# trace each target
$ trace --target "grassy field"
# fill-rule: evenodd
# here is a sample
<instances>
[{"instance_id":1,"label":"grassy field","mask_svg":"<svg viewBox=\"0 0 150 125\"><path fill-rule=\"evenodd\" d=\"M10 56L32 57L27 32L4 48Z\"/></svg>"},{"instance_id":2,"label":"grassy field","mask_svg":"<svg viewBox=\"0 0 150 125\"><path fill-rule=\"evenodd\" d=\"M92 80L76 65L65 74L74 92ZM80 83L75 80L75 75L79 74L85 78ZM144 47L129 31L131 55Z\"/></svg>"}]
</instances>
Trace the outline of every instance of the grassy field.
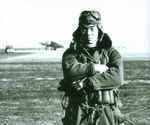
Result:
<instances>
[{"instance_id":1,"label":"grassy field","mask_svg":"<svg viewBox=\"0 0 150 125\"><path fill-rule=\"evenodd\" d=\"M62 74L61 63L57 62L52 62L50 63L22 63L0 64L0 125L61 125L61 119L64 114L60 104L63 93L57 91L58 82L62 78ZM123 113L127 113L132 112L131 117L135 122L136 120L136 125L150 125L150 90L149 92L150 86L150 61L124 61L125 76L125 80L130 84L123 85L120 89L120 94L123 105L122 110Z\"/></svg>"}]
</instances>

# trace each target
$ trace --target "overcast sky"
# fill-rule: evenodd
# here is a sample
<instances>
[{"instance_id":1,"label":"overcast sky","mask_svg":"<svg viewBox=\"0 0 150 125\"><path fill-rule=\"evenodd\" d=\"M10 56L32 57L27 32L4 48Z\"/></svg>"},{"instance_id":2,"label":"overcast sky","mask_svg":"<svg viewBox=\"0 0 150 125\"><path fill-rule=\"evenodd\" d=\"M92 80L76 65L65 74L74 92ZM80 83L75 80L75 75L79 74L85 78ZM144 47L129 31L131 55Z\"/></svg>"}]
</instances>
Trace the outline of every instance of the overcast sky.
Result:
<instances>
[{"instance_id":1,"label":"overcast sky","mask_svg":"<svg viewBox=\"0 0 150 125\"><path fill-rule=\"evenodd\" d=\"M11 45L15 48L16 47L41 47L40 42L49 41L55 41L67 47L72 39L72 32L77 28L78 22L78 18L81 11L86 9L87 10L91 9L100 11L102 18L102 23L104 31L108 33L113 41L113 45L119 48L123 51L134 52L141 52L141 53L150 51L150 19L149 15L150 11L150 0L0 0L0 49L7 45Z\"/></svg>"}]
</instances>

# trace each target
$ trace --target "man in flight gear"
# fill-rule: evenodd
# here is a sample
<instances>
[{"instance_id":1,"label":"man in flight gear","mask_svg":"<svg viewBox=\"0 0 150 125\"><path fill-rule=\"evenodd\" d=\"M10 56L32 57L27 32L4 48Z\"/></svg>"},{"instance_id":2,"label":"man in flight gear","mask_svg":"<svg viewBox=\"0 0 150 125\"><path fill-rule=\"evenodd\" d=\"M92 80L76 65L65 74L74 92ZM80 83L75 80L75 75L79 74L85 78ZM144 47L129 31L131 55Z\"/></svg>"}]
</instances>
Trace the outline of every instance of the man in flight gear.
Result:
<instances>
[{"instance_id":1,"label":"man in flight gear","mask_svg":"<svg viewBox=\"0 0 150 125\"><path fill-rule=\"evenodd\" d=\"M79 23L78 27L73 34L73 41L70 45L70 48L65 51L63 55L62 62L63 71L64 79L60 83L59 90L65 91L65 95L62 104L65 110L65 117L62 119L63 125L121 125L125 119L124 115L120 113L119 106L119 100L117 87L121 85L122 78L121 73L121 69L122 61L120 53L112 46L112 42L108 34L104 33L102 30L100 13L97 11L82 11L79 18Z\"/></svg>"}]
</instances>

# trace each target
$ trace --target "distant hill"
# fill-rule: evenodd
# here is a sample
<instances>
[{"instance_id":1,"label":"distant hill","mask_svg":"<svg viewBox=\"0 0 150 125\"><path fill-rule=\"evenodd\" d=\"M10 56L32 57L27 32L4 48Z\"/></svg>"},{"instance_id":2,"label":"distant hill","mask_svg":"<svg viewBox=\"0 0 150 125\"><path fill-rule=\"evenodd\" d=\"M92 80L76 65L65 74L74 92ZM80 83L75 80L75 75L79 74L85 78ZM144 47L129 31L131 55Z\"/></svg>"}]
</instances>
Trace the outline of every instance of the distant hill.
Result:
<instances>
[{"instance_id":1,"label":"distant hill","mask_svg":"<svg viewBox=\"0 0 150 125\"><path fill-rule=\"evenodd\" d=\"M150 53L125 53L127 54L122 54L123 60L129 60L127 61L132 60L150 60Z\"/></svg>"}]
</instances>

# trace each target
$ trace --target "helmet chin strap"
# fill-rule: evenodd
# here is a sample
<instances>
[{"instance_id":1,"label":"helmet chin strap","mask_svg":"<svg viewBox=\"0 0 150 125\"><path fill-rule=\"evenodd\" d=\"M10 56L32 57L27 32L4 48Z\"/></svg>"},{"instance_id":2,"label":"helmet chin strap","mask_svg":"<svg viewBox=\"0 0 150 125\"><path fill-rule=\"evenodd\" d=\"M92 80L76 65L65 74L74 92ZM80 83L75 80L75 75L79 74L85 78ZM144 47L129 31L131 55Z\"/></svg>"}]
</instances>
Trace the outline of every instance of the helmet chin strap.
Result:
<instances>
[{"instance_id":1,"label":"helmet chin strap","mask_svg":"<svg viewBox=\"0 0 150 125\"><path fill-rule=\"evenodd\" d=\"M100 39L100 42L102 42L104 36L104 32L103 31Z\"/></svg>"}]
</instances>

